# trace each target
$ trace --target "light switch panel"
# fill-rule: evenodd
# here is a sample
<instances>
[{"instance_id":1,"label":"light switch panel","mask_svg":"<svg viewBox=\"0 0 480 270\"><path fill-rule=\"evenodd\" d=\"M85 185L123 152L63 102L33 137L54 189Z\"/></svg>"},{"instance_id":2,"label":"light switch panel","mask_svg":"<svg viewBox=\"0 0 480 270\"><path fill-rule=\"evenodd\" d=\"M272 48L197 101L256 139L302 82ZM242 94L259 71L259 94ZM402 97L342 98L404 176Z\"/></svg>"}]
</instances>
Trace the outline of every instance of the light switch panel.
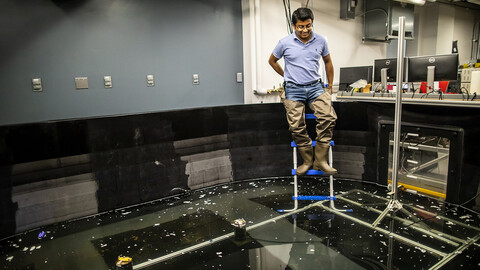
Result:
<instances>
[{"instance_id":1,"label":"light switch panel","mask_svg":"<svg viewBox=\"0 0 480 270\"><path fill-rule=\"evenodd\" d=\"M88 77L75 77L75 81L76 89L88 89Z\"/></svg>"},{"instance_id":2,"label":"light switch panel","mask_svg":"<svg viewBox=\"0 0 480 270\"><path fill-rule=\"evenodd\" d=\"M104 76L104 88L111 88L113 87L112 82L112 77L110 76Z\"/></svg>"},{"instance_id":3,"label":"light switch panel","mask_svg":"<svg viewBox=\"0 0 480 270\"><path fill-rule=\"evenodd\" d=\"M236 79L238 83L244 82L243 81L243 74L241 73L236 73Z\"/></svg>"},{"instance_id":4,"label":"light switch panel","mask_svg":"<svg viewBox=\"0 0 480 270\"><path fill-rule=\"evenodd\" d=\"M197 74L193 74L193 83L194 85L198 85L199 83L199 75Z\"/></svg>"},{"instance_id":5,"label":"light switch panel","mask_svg":"<svg viewBox=\"0 0 480 270\"><path fill-rule=\"evenodd\" d=\"M149 87L153 87L154 85L154 76L152 75L147 75L147 86Z\"/></svg>"},{"instance_id":6,"label":"light switch panel","mask_svg":"<svg viewBox=\"0 0 480 270\"><path fill-rule=\"evenodd\" d=\"M32 88L34 92L39 92L43 91L42 86L41 79L39 78L35 78L33 79L32 80Z\"/></svg>"}]
</instances>

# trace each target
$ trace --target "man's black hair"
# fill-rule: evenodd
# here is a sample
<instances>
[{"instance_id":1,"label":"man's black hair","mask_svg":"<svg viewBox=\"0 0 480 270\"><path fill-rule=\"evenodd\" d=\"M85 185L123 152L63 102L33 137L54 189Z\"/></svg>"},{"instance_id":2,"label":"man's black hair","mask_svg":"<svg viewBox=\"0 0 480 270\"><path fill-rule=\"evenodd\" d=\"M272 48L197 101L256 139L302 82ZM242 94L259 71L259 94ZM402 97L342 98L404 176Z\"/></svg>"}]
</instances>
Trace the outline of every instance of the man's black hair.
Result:
<instances>
[{"instance_id":1,"label":"man's black hair","mask_svg":"<svg viewBox=\"0 0 480 270\"><path fill-rule=\"evenodd\" d=\"M305 21L309 19L311 19L313 23L314 17L312 10L308 8L299 8L293 12L292 17L292 22L295 26L299 20L301 21Z\"/></svg>"}]
</instances>

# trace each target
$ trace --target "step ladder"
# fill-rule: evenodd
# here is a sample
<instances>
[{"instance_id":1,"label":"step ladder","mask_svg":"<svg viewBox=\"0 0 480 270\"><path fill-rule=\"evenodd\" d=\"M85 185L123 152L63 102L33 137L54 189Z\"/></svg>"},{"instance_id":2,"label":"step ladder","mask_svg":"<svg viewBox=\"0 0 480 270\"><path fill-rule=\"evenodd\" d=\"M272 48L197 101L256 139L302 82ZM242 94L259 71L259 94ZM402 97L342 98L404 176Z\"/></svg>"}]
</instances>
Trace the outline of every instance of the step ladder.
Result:
<instances>
[{"instance_id":1,"label":"step ladder","mask_svg":"<svg viewBox=\"0 0 480 270\"><path fill-rule=\"evenodd\" d=\"M298 195L298 176L296 175L297 163L297 145L292 140L291 145L293 152L293 169L290 171L294 178L294 194L292 198L294 202L294 209L281 209L276 211L281 213L294 211L298 209L298 201L301 200L321 201L328 200L330 201L330 206L331 208L341 212L354 212L350 209L339 209L335 208L334 201L337 199L334 195L333 180L334 180L333 175L329 175L330 185L330 192L329 196L316 195L312 196L308 196ZM329 165L333 168L333 152L332 147L335 145L333 139L330 143L329 152ZM324 175L328 175L322 171L310 169L305 175L313 176ZM316 119L316 117L312 114L305 114L305 119ZM315 147L316 141L312 141L312 146Z\"/></svg>"}]
</instances>

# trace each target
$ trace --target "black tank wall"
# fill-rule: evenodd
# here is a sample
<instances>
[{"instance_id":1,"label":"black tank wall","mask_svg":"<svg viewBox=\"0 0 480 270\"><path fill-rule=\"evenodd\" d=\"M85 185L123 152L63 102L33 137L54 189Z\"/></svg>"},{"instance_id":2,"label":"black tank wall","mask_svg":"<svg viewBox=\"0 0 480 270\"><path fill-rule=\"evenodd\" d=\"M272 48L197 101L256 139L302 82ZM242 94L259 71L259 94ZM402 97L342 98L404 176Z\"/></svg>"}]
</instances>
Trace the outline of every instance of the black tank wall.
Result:
<instances>
[{"instance_id":1,"label":"black tank wall","mask_svg":"<svg viewBox=\"0 0 480 270\"><path fill-rule=\"evenodd\" d=\"M228 149L231 163L231 180L236 181L247 179L290 175L292 164L292 152L289 145L291 140L283 106L279 104L256 104L248 105L228 106L87 119L68 120L5 126L0 126L0 238L19 232L19 224L15 221L20 207L12 198L32 187L39 189L48 185L53 179L67 185L75 182L79 175L89 175L98 188L95 192L97 213L160 198L171 194L172 189L178 187L187 188L186 162L175 147L175 142L222 135L228 138L222 147L198 142L197 151L214 151L223 148ZM395 104L358 102L334 102L338 117L334 135L336 146L334 150L334 162L342 177L385 183L377 176L378 142L378 121L382 119L393 119ZM476 194L480 177L480 145L477 141L480 136L480 109L414 105L404 105L403 121L428 124L457 126L465 129L465 141L462 178L458 182L465 199ZM309 132L314 139L314 124L308 124ZM76 207L64 211L79 211L78 215L83 214ZM27 211L39 211L37 207Z\"/></svg>"}]
</instances>

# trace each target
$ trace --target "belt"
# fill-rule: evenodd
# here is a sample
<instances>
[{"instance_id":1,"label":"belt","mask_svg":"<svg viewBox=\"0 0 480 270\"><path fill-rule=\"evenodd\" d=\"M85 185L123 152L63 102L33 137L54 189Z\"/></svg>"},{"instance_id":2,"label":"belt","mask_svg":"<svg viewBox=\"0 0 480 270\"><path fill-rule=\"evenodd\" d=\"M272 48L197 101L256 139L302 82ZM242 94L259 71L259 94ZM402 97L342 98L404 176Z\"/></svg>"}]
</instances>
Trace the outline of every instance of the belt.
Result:
<instances>
[{"instance_id":1,"label":"belt","mask_svg":"<svg viewBox=\"0 0 480 270\"><path fill-rule=\"evenodd\" d=\"M310 86L316 84L320 82L321 84L322 80L320 79L318 80L317 80L311 83L305 84L298 84L291 82L286 82L284 83L289 83L293 84L297 86Z\"/></svg>"}]
</instances>

